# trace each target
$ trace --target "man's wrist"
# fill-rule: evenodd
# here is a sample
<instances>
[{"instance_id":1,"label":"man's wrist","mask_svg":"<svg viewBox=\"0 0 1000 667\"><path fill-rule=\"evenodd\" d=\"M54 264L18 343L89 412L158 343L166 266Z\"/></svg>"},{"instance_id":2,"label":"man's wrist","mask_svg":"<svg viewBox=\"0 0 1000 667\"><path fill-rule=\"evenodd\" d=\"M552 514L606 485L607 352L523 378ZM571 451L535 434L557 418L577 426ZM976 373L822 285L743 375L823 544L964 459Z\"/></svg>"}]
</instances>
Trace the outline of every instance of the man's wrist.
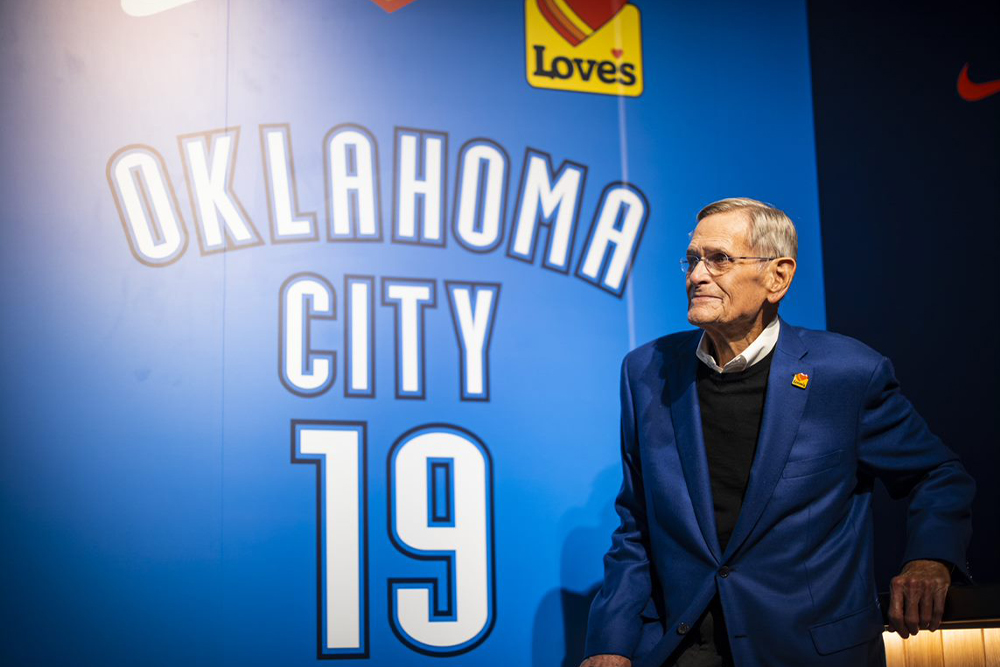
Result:
<instances>
[{"instance_id":1,"label":"man's wrist","mask_svg":"<svg viewBox=\"0 0 1000 667\"><path fill-rule=\"evenodd\" d=\"M922 564L927 563L936 563L945 567L950 575L953 574L956 568L955 564L945 559L931 558L926 558L924 559L918 558L905 561L901 569L901 573L907 571L907 568L913 567L917 567Z\"/></svg>"}]
</instances>

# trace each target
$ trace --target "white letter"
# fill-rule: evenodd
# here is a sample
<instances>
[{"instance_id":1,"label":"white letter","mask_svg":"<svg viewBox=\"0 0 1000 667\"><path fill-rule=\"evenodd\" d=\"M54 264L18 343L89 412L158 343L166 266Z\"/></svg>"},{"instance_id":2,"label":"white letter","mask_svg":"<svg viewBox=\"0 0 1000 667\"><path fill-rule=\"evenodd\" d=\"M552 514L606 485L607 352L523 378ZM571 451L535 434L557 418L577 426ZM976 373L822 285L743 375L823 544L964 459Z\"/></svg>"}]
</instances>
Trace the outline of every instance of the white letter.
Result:
<instances>
[{"instance_id":1,"label":"white letter","mask_svg":"<svg viewBox=\"0 0 1000 667\"><path fill-rule=\"evenodd\" d=\"M379 215L377 204L378 191L377 150L375 140L367 129L354 125L342 125L334 128L327 134L325 145L328 233L330 240L351 239L377 239L381 237Z\"/></svg>"},{"instance_id":2,"label":"white letter","mask_svg":"<svg viewBox=\"0 0 1000 667\"><path fill-rule=\"evenodd\" d=\"M316 240L317 236L315 213L300 213L297 194L297 188L294 178L294 168L290 142L290 127L286 124L280 125L260 125L260 131L265 167L264 173L266 182L272 242L299 240Z\"/></svg>"},{"instance_id":3,"label":"white letter","mask_svg":"<svg viewBox=\"0 0 1000 667\"><path fill-rule=\"evenodd\" d=\"M335 378L335 356L333 352L310 349L310 322L316 319L335 320L334 300L335 296L332 286L321 276L309 272L292 275L282 286L280 294L281 320L280 325L281 381L290 392L304 396L316 396L328 390Z\"/></svg>"},{"instance_id":4,"label":"white letter","mask_svg":"<svg viewBox=\"0 0 1000 667\"><path fill-rule=\"evenodd\" d=\"M444 159L447 143L446 135L434 132L396 128L396 226L392 240L431 245L444 245L443 235ZM418 141L422 142L423 154L422 169L418 170ZM419 220L423 224L418 224L418 195L421 203ZM424 178L418 178L418 171L422 171Z\"/></svg>"},{"instance_id":5,"label":"white letter","mask_svg":"<svg viewBox=\"0 0 1000 667\"><path fill-rule=\"evenodd\" d=\"M346 275L345 280L345 293L348 324L345 328L346 347L345 351L347 368L346 373L345 395L371 397L375 396L373 358L374 337L373 318L373 290L374 278L366 276L358 276Z\"/></svg>"},{"instance_id":6,"label":"white letter","mask_svg":"<svg viewBox=\"0 0 1000 667\"><path fill-rule=\"evenodd\" d=\"M454 234L461 245L474 252L488 252L500 244L502 233L501 223L503 219L506 199L508 158L501 147L488 139L472 140L464 145L459 155L458 198L454 223ZM480 207L481 175L485 171L485 193Z\"/></svg>"},{"instance_id":7,"label":"white letter","mask_svg":"<svg viewBox=\"0 0 1000 667\"><path fill-rule=\"evenodd\" d=\"M234 128L220 131L183 136L179 138L195 219L203 254L259 245L262 241L250 218L232 190L232 180L239 129ZM211 149L207 146L211 139Z\"/></svg>"},{"instance_id":8,"label":"white letter","mask_svg":"<svg viewBox=\"0 0 1000 667\"><path fill-rule=\"evenodd\" d=\"M186 249L187 236L173 189L162 158L153 148L139 145L123 148L110 158L107 169L107 175L132 253L142 263L153 266L164 266L178 259Z\"/></svg>"},{"instance_id":9,"label":"white letter","mask_svg":"<svg viewBox=\"0 0 1000 667\"><path fill-rule=\"evenodd\" d=\"M508 254L513 257L533 263L534 257L538 223L550 226L543 265L565 273L568 269L573 237L579 211L578 207L582 196L582 186L586 172L585 167L564 160L560 167L553 186L549 155L528 149L526 156L520 198ZM556 215L554 223L551 218Z\"/></svg>"},{"instance_id":10,"label":"white letter","mask_svg":"<svg viewBox=\"0 0 1000 667\"><path fill-rule=\"evenodd\" d=\"M424 398L425 383L424 372L424 312L426 307L436 307L435 282L410 279L398 279L382 278L383 304L394 306L396 313L396 398Z\"/></svg>"},{"instance_id":11,"label":"white letter","mask_svg":"<svg viewBox=\"0 0 1000 667\"><path fill-rule=\"evenodd\" d=\"M582 258L576 272L577 276L618 296L622 294L624 286L648 213L648 207L645 197L639 190L628 184L618 183L608 186L602 195ZM611 255L610 261L605 261L609 251Z\"/></svg>"},{"instance_id":12,"label":"white letter","mask_svg":"<svg viewBox=\"0 0 1000 667\"><path fill-rule=\"evenodd\" d=\"M501 285L492 283L462 283L446 281L445 285L447 291L460 352L460 399L465 400L489 400L489 344Z\"/></svg>"}]
</instances>

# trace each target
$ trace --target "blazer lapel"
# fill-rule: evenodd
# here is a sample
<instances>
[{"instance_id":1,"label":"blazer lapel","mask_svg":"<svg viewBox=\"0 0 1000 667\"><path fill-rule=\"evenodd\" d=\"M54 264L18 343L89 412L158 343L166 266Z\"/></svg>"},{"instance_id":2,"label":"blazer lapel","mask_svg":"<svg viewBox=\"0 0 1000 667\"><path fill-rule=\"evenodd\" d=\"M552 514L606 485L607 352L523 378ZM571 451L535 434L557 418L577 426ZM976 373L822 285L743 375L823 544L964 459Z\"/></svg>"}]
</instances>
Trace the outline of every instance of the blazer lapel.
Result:
<instances>
[{"instance_id":1,"label":"blazer lapel","mask_svg":"<svg viewBox=\"0 0 1000 667\"><path fill-rule=\"evenodd\" d=\"M683 345L674 360L668 364L667 379L669 407L674 429L675 439L689 493L700 529L712 555L718 562L721 552L717 535L706 453L704 447L700 411L696 387L696 373L697 365L696 348L701 336L692 336L692 341Z\"/></svg>"},{"instance_id":2,"label":"blazer lapel","mask_svg":"<svg viewBox=\"0 0 1000 667\"><path fill-rule=\"evenodd\" d=\"M727 546L723 561L728 560L747 538L758 521L779 479L796 436L808 395L808 390L792 385L792 379L798 372L812 376L812 366L803 359L807 351L794 328L782 321L779 336L769 374L760 433L746 493L736 525Z\"/></svg>"}]
</instances>

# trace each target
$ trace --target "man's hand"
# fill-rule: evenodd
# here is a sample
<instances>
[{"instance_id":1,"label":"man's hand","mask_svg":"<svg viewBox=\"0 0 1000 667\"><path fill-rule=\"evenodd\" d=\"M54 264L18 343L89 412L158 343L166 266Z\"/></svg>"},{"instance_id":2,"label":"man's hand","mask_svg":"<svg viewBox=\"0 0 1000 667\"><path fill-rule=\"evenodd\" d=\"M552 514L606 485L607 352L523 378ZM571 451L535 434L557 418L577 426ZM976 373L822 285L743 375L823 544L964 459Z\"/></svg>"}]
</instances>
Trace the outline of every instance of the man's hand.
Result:
<instances>
[{"instance_id":1,"label":"man's hand","mask_svg":"<svg viewBox=\"0 0 1000 667\"><path fill-rule=\"evenodd\" d=\"M936 630L940 625L943 613L946 595L951 582L950 568L941 562L932 560L914 560L905 564L901 573L891 580L891 596L889 616L889 628L905 639L911 634L916 634L921 629Z\"/></svg>"},{"instance_id":2,"label":"man's hand","mask_svg":"<svg viewBox=\"0 0 1000 667\"><path fill-rule=\"evenodd\" d=\"M581 663L580 667L631 667L631 660L623 656L608 654L601 654L589 657Z\"/></svg>"}]
</instances>

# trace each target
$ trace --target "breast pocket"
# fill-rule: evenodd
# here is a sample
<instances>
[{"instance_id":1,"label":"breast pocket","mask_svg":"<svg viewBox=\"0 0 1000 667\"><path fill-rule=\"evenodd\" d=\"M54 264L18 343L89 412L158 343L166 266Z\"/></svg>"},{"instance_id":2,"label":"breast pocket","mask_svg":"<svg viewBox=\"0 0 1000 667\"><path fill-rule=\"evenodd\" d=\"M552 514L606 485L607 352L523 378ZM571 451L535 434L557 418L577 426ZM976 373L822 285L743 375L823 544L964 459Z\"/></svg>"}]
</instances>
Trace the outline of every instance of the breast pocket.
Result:
<instances>
[{"instance_id":1,"label":"breast pocket","mask_svg":"<svg viewBox=\"0 0 1000 667\"><path fill-rule=\"evenodd\" d=\"M837 466L843 458L843 450L839 449L821 456L797 460L792 460L787 462L782 473L782 478L793 478L802 477L815 474Z\"/></svg>"}]
</instances>

